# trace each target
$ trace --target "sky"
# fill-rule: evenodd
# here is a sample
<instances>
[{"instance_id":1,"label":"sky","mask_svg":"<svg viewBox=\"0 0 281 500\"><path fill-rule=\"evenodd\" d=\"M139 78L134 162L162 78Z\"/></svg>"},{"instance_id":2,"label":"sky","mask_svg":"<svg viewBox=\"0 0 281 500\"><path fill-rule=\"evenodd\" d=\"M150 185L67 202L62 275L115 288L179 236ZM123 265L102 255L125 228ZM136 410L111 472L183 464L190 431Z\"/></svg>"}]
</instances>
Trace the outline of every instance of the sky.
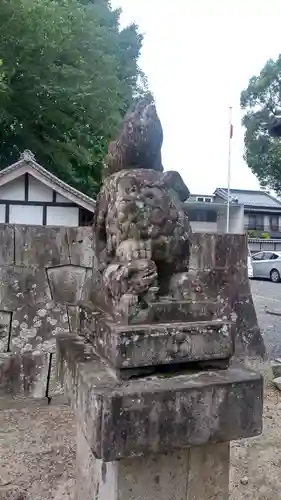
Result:
<instances>
[{"instance_id":1,"label":"sky","mask_svg":"<svg viewBox=\"0 0 281 500\"><path fill-rule=\"evenodd\" d=\"M281 51L281 0L111 0L112 8L121 7L123 11L120 24L127 25L135 20L144 36L144 41L140 65L147 75L150 87L155 96L158 112L164 129L163 162L165 170L178 170L192 193L210 194L218 187L227 187L229 123L229 107L233 107L232 118L234 133L232 141L231 168L231 187L241 189L259 189L259 183L243 160L244 143L241 122L242 115L239 104L241 91L247 87L249 79L260 71L269 58L276 59Z\"/></svg>"}]
</instances>

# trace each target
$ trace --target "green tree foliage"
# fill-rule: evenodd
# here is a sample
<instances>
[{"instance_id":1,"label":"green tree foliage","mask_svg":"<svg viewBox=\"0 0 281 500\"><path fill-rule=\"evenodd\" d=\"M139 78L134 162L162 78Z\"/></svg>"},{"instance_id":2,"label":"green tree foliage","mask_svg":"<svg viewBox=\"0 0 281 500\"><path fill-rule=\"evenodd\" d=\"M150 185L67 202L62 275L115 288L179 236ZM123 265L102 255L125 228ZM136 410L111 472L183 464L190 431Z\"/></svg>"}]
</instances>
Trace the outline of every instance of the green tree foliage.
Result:
<instances>
[{"instance_id":1,"label":"green tree foliage","mask_svg":"<svg viewBox=\"0 0 281 500\"><path fill-rule=\"evenodd\" d=\"M142 39L135 24L119 31L119 11L113 11L106 0L85 1L71 0L1 0L0 19L0 137L0 168L5 167L18 159L19 153L26 149L31 149L39 163L73 186L91 195L97 191L101 177L102 161L109 141L115 133L122 118L135 97L145 89L138 61L142 43Z\"/></svg>"},{"instance_id":2,"label":"green tree foliage","mask_svg":"<svg viewBox=\"0 0 281 500\"><path fill-rule=\"evenodd\" d=\"M267 187L273 189L276 193L281 194L281 139L269 136L268 127L274 117L280 115L281 105L281 56L275 61L269 60L265 65L258 76L253 76L249 82L248 88L241 93L241 106L245 113L244 117L242 122L245 128L245 159L249 167L257 177L263 187Z\"/></svg>"}]
</instances>

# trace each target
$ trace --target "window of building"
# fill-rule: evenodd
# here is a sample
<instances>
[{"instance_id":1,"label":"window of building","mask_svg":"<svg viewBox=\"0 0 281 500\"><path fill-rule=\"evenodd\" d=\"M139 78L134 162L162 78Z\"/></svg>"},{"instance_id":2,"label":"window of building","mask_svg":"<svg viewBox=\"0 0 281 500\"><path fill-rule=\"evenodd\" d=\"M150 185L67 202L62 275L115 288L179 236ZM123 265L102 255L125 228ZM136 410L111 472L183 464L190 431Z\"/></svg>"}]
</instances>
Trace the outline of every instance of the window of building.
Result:
<instances>
[{"instance_id":1,"label":"window of building","mask_svg":"<svg viewBox=\"0 0 281 500\"><path fill-rule=\"evenodd\" d=\"M188 211L189 220L191 221L204 222L216 222L217 220L217 214L215 210L200 210L192 209Z\"/></svg>"},{"instance_id":2,"label":"window of building","mask_svg":"<svg viewBox=\"0 0 281 500\"><path fill-rule=\"evenodd\" d=\"M196 197L196 201L201 202L208 202L208 203L212 202L212 198L211 197L207 197L199 196L200 197Z\"/></svg>"},{"instance_id":3,"label":"window of building","mask_svg":"<svg viewBox=\"0 0 281 500\"><path fill-rule=\"evenodd\" d=\"M279 229L279 216L275 215L274 216L270 216L270 230L273 231L278 231Z\"/></svg>"},{"instance_id":4,"label":"window of building","mask_svg":"<svg viewBox=\"0 0 281 500\"><path fill-rule=\"evenodd\" d=\"M249 217L248 229L253 230L264 230L264 216L260 214L250 214Z\"/></svg>"},{"instance_id":5,"label":"window of building","mask_svg":"<svg viewBox=\"0 0 281 500\"><path fill-rule=\"evenodd\" d=\"M207 222L217 222L217 215L216 211L212 210L208 210L207 212L206 210L206 218Z\"/></svg>"}]
</instances>

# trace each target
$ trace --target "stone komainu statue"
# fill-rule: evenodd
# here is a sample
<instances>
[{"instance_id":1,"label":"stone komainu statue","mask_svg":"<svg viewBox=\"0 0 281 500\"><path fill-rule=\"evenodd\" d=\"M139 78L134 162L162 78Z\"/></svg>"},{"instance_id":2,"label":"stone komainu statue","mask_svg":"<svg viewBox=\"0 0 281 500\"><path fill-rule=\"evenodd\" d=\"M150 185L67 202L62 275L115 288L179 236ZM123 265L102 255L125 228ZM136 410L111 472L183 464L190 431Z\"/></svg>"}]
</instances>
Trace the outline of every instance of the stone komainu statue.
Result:
<instances>
[{"instance_id":1,"label":"stone komainu statue","mask_svg":"<svg viewBox=\"0 0 281 500\"><path fill-rule=\"evenodd\" d=\"M148 304L158 296L173 295L173 286L177 286L177 277L181 282L188 270L190 247L190 225L182 204L190 195L178 172L163 173L161 158L161 150L163 138L162 128L153 100L150 98L142 100L125 119L121 133L117 141L110 145L107 159L106 176L97 201L94 225L94 240L95 268L98 276L99 301L111 311L116 319L130 320L146 309Z\"/></svg>"}]
</instances>

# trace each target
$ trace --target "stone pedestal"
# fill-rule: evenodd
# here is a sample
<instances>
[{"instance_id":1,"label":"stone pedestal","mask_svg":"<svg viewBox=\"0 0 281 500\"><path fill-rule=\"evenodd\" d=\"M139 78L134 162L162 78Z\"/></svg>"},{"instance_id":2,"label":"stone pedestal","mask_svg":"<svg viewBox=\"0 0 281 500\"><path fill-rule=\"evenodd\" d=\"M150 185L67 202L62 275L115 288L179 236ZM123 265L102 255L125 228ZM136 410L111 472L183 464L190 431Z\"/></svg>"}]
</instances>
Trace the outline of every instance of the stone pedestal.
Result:
<instances>
[{"instance_id":1,"label":"stone pedestal","mask_svg":"<svg viewBox=\"0 0 281 500\"><path fill-rule=\"evenodd\" d=\"M76 500L228 500L229 454L229 441L257 435L261 432L262 423L263 383L259 375L242 367L233 367L223 370L169 372L134 378L130 380L121 380L113 369L109 367L81 337L65 334L57 338L59 373L76 414L77 422L77 471Z\"/></svg>"},{"instance_id":2,"label":"stone pedestal","mask_svg":"<svg viewBox=\"0 0 281 500\"><path fill-rule=\"evenodd\" d=\"M229 443L224 443L168 452L163 454L151 454L138 457L127 458L112 462L106 462L95 458L82 430L78 426L77 439L77 471L76 498L86 500L162 500L166 499L173 500L227 500L229 485Z\"/></svg>"}]
</instances>

